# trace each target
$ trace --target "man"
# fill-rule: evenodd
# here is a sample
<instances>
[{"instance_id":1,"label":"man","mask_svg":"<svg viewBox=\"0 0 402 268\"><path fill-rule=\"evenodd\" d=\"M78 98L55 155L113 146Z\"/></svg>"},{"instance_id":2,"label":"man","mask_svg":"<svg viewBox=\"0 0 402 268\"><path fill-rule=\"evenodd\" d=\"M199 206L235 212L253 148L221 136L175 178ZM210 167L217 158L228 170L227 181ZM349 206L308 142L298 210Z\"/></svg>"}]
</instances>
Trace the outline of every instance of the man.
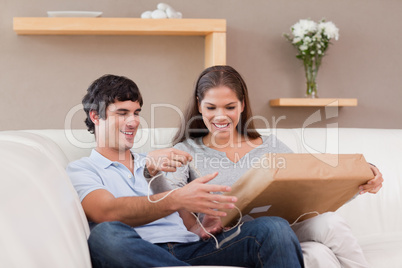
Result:
<instances>
[{"instance_id":1,"label":"man","mask_svg":"<svg viewBox=\"0 0 402 268\"><path fill-rule=\"evenodd\" d=\"M134 82L124 77L109 75L104 75L92 83L83 99L83 104L87 117L85 121L89 131L95 134L96 146L90 156L69 164L67 171L78 194L91 227L91 233L88 241L93 267L150 267L200 265L233 265L247 267L303 267L303 260L298 240L286 221L275 217L262 217L250 222L244 223L239 234L218 249L212 240L201 240L199 235L187 230L195 230L194 226L186 226L179 214L189 216L188 212L204 213L209 218L225 216L221 209L233 209L237 197L212 194L218 192L230 192L230 187L218 185L205 184L215 177L217 173L202 177L181 188L166 192L148 194L148 184L147 179L159 175L161 171L170 172L192 160L190 154L171 148L151 152L146 156L132 152L135 134L139 125L139 116L143 102L137 86ZM222 233L220 228L210 230L220 242L237 230ZM157 180L163 184L164 176Z\"/></svg>"}]
</instances>

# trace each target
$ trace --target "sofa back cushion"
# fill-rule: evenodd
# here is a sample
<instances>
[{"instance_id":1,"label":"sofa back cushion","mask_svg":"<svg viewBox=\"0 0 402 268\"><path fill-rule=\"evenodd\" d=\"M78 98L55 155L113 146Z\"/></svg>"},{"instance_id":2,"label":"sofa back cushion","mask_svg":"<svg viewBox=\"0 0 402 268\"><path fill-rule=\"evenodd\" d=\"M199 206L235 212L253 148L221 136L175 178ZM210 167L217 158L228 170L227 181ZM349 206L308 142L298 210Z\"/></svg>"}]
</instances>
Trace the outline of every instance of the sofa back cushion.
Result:
<instances>
[{"instance_id":1,"label":"sofa back cushion","mask_svg":"<svg viewBox=\"0 0 402 268\"><path fill-rule=\"evenodd\" d=\"M385 180L384 185L380 192L376 195L368 194L359 197L343 206L338 212L346 218L356 236L360 239L364 239L369 235L383 236L388 234L392 236L398 235L402 237L402 213L401 191L402 193L402 171L400 167L402 160L402 129L375 129L353 128L298 128L296 129L258 129L260 133L264 135L274 134L295 152L300 153L321 153L350 154L359 153L363 154L367 161L377 165L382 173ZM31 130L27 132L44 135L56 142L66 155L70 162L90 154L91 148L95 145L93 135L84 129L72 130L61 130ZM139 129L135 138L134 150L138 152L145 152L170 146L173 137L177 130L176 128L160 128L152 129Z\"/></svg>"}]
</instances>

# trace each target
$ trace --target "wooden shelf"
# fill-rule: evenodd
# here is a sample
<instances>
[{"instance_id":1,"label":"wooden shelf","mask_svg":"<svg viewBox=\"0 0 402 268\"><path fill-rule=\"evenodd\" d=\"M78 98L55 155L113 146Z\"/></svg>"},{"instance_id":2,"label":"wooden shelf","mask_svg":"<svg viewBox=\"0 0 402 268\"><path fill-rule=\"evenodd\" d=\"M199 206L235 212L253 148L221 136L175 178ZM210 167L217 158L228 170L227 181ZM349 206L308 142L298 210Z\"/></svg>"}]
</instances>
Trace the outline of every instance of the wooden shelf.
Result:
<instances>
[{"instance_id":1,"label":"wooden shelf","mask_svg":"<svg viewBox=\"0 0 402 268\"><path fill-rule=\"evenodd\" d=\"M65 18L35 17L14 17L14 30L17 34L24 35L202 35L206 35L215 32L226 32L226 19L151 19L129 18Z\"/></svg>"},{"instance_id":2,"label":"wooden shelf","mask_svg":"<svg viewBox=\"0 0 402 268\"><path fill-rule=\"evenodd\" d=\"M38 17L15 17L13 20L13 29L19 35L167 35L190 36L205 36L205 66L208 67L214 65L226 65L226 19L152 19L130 18L60 18Z\"/></svg>"},{"instance_id":3,"label":"wooden shelf","mask_svg":"<svg viewBox=\"0 0 402 268\"><path fill-rule=\"evenodd\" d=\"M354 99L336 98L282 98L274 99L270 100L270 106L277 107L320 107L333 106L337 107L350 106L350 107L357 106L357 99L353 98Z\"/></svg>"}]
</instances>

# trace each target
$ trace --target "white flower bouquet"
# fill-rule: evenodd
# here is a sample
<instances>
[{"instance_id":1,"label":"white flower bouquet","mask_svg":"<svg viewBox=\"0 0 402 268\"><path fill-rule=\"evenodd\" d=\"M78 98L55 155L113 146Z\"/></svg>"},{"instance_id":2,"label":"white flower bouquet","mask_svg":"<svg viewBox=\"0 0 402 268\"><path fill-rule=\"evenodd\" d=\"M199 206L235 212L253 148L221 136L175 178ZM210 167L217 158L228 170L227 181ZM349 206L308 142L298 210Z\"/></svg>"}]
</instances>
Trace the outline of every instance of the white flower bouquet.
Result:
<instances>
[{"instance_id":1,"label":"white flower bouquet","mask_svg":"<svg viewBox=\"0 0 402 268\"><path fill-rule=\"evenodd\" d=\"M339 29L331 22L327 22L323 19L317 23L308 19L302 19L291 27L292 36L288 34L283 35L297 48L298 52L297 58L303 60L307 82L307 90L306 95L313 98L318 97L317 92L316 78L319 67L320 67L322 58L328 48L331 39L339 40Z\"/></svg>"}]
</instances>

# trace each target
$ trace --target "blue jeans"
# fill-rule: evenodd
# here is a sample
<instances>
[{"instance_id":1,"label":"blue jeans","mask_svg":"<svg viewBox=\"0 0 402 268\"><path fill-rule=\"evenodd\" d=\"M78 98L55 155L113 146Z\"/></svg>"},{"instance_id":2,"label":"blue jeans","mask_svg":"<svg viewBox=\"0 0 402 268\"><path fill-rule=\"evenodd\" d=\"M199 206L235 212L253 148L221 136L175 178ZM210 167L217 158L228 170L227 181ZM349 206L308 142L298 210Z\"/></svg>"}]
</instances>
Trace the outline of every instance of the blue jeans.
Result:
<instances>
[{"instance_id":1,"label":"blue jeans","mask_svg":"<svg viewBox=\"0 0 402 268\"><path fill-rule=\"evenodd\" d=\"M106 222L99 224L91 230L91 234L88 240L92 263L94 268L99 267L150 267L173 266L204 265L218 265L252 267L292 267L304 267L302 254L299 241L286 220L276 217L261 217L243 224L240 234L217 249L213 239L189 243L173 243L153 244L142 239L133 228L120 222ZM236 230L222 233L216 236L219 242Z\"/></svg>"}]
</instances>

